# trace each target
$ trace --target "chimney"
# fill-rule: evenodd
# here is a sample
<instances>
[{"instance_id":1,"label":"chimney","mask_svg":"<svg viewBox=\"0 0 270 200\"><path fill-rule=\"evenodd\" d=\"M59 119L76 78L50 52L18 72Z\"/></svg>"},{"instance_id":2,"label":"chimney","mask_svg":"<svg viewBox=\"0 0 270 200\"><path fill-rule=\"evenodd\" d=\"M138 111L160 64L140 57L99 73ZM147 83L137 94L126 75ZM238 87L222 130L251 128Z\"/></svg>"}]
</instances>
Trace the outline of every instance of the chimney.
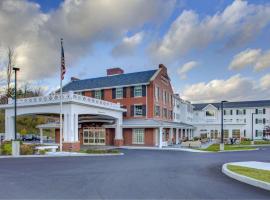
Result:
<instances>
[{"instance_id":1,"label":"chimney","mask_svg":"<svg viewBox=\"0 0 270 200\"><path fill-rule=\"evenodd\" d=\"M81 79L75 77L71 77L71 81L76 81Z\"/></svg>"},{"instance_id":2,"label":"chimney","mask_svg":"<svg viewBox=\"0 0 270 200\"><path fill-rule=\"evenodd\" d=\"M109 68L111 69L107 69L107 76L117 75L121 74L125 73L123 72L125 71L120 68Z\"/></svg>"},{"instance_id":3,"label":"chimney","mask_svg":"<svg viewBox=\"0 0 270 200\"><path fill-rule=\"evenodd\" d=\"M159 64L159 68L165 68L167 67L163 64Z\"/></svg>"}]
</instances>

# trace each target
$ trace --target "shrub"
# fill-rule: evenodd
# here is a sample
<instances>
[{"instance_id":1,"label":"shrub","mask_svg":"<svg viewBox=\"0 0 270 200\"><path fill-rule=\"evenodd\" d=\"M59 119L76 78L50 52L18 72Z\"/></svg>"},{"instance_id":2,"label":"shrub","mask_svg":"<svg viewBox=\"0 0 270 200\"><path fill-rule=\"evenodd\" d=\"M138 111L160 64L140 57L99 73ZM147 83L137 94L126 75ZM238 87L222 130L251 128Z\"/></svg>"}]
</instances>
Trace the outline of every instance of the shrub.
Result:
<instances>
[{"instance_id":1,"label":"shrub","mask_svg":"<svg viewBox=\"0 0 270 200\"><path fill-rule=\"evenodd\" d=\"M33 155L34 153L34 148L35 146L34 145L22 144L20 147L20 154L23 155Z\"/></svg>"},{"instance_id":2,"label":"shrub","mask_svg":"<svg viewBox=\"0 0 270 200\"><path fill-rule=\"evenodd\" d=\"M39 150L39 154L41 155L45 155L47 151L44 149L45 150L41 149L43 150Z\"/></svg>"},{"instance_id":3,"label":"shrub","mask_svg":"<svg viewBox=\"0 0 270 200\"><path fill-rule=\"evenodd\" d=\"M104 154L109 153L116 154L121 152L117 149L111 149L107 150L99 149L88 149L84 151L82 151L83 153L94 154Z\"/></svg>"},{"instance_id":4,"label":"shrub","mask_svg":"<svg viewBox=\"0 0 270 200\"><path fill-rule=\"evenodd\" d=\"M11 142L4 142L3 144L2 142L1 149L1 154L4 155L11 155L12 153L12 146Z\"/></svg>"},{"instance_id":5,"label":"shrub","mask_svg":"<svg viewBox=\"0 0 270 200\"><path fill-rule=\"evenodd\" d=\"M198 137L194 137L193 140L196 141L200 140L200 138Z\"/></svg>"}]
</instances>

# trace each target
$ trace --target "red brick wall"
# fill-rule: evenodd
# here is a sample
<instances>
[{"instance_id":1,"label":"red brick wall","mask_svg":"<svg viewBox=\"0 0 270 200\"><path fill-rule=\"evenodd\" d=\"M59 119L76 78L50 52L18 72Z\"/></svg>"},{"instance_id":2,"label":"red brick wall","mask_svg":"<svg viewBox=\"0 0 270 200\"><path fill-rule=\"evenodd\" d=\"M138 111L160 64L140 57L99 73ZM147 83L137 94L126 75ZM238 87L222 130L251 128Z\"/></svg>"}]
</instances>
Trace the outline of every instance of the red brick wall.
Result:
<instances>
[{"instance_id":1,"label":"red brick wall","mask_svg":"<svg viewBox=\"0 0 270 200\"><path fill-rule=\"evenodd\" d=\"M115 129L113 128L107 128L106 131L106 142L105 140L106 145L114 145L115 131Z\"/></svg>"},{"instance_id":2,"label":"red brick wall","mask_svg":"<svg viewBox=\"0 0 270 200\"><path fill-rule=\"evenodd\" d=\"M130 128L126 129L123 129L123 135L124 141L124 145L128 145L145 146L155 146L155 138L154 129L152 128L146 128L145 131L144 139L145 143L142 145L136 144L132 144L132 129Z\"/></svg>"}]
</instances>

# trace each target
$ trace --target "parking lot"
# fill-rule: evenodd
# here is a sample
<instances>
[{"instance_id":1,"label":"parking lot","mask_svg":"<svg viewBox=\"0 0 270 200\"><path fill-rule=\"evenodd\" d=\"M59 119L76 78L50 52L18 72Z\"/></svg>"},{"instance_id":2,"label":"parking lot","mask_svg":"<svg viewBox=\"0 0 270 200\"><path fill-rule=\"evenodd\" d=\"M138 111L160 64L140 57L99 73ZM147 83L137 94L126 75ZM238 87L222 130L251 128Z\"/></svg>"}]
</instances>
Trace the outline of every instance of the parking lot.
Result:
<instances>
[{"instance_id":1,"label":"parking lot","mask_svg":"<svg viewBox=\"0 0 270 200\"><path fill-rule=\"evenodd\" d=\"M77 198L85 199L83 198L136 199L140 198L149 199L166 199L170 198L177 199L222 199L226 198L233 199L269 199L270 192L250 186L227 177L221 173L221 167L223 163L233 161L244 161L249 160L266 161L270 162L270 149L266 148L261 150L245 152L207 153L198 153L167 151L141 150L123 150L125 156L89 157L36 158L0 159L0 198L24 198L28 199L45 198Z\"/></svg>"}]
</instances>

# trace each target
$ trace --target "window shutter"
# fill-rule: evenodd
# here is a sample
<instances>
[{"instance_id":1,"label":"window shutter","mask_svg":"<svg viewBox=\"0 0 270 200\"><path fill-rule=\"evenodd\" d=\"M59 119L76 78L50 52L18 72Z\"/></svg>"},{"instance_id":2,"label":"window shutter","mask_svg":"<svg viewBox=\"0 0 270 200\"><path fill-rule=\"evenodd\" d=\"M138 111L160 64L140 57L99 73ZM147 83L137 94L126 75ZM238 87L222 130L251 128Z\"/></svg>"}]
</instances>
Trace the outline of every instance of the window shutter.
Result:
<instances>
[{"instance_id":1,"label":"window shutter","mask_svg":"<svg viewBox=\"0 0 270 200\"><path fill-rule=\"evenodd\" d=\"M236 110L236 114L237 116L239 112L237 111L239 110Z\"/></svg>"},{"instance_id":2,"label":"window shutter","mask_svg":"<svg viewBox=\"0 0 270 200\"><path fill-rule=\"evenodd\" d=\"M230 110L230 114L233 115L233 110Z\"/></svg>"},{"instance_id":3,"label":"window shutter","mask_svg":"<svg viewBox=\"0 0 270 200\"><path fill-rule=\"evenodd\" d=\"M256 108L255 113L258 114L258 109L257 110Z\"/></svg>"},{"instance_id":4,"label":"window shutter","mask_svg":"<svg viewBox=\"0 0 270 200\"><path fill-rule=\"evenodd\" d=\"M256 130L256 134L255 132L256 137L258 137L258 130Z\"/></svg>"},{"instance_id":5,"label":"window shutter","mask_svg":"<svg viewBox=\"0 0 270 200\"><path fill-rule=\"evenodd\" d=\"M113 88L112 91L112 99L115 99L116 97L116 88Z\"/></svg>"},{"instance_id":6,"label":"window shutter","mask_svg":"<svg viewBox=\"0 0 270 200\"><path fill-rule=\"evenodd\" d=\"M131 87L130 88L130 97L134 97L134 86L133 86Z\"/></svg>"},{"instance_id":7,"label":"window shutter","mask_svg":"<svg viewBox=\"0 0 270 200\"><path fill-rule=\"evenodd\" d=\"M146 85L142 85L142 95L143 97L146 96Z\"/></svg>"},{"instance_id":8,"label":"window shutter","mask_svg":"<svg viewBox=\"0 0 270 200\"><path fill-rule=\"evenodd\" d=\"M104 90L101 90L101 99L104 100Z\"/></svg>"},{"instance_id":9,"label":"window shutter","mask_svg":"<svg viewBox=\"0 0 270 200\"><path fill-rule=\"evenodd\" d=\"M266 119L264 117L263 119L263 124L267 123L266 122Z\"/></svg>"},{"instance_id":10,"label":"window shutter","mask_svg":"<svg viewBox=\"0 0 270 200\"><path fill-rule=\"evenodd\" d=\"M143 105L142 108L142 115L145 116L146 116L146 105Z\"/></svg>"},{"instance_id":11,"label":"window shutter","mask_svg":"<svg viewBox=\"0 0 270 200\"><path fill-rule=\"evenodd\" d=\"M244 108L243 112L245 116L246 114L246 110Z\"/></svg>"},{"instance_id":12,"label":"window shutter","mask_svg":"<svg viewBox=\"0 0 270 200\"><path fill-rule=\"evenodd\" d=\"M264 107L263 112L263 114L266 114L266 109Z\"/></svg>"},{"instance_id":13,"label":"window shutter","mask_svg":"<svg viewBox=\"0 0 270 200\"><path fill-rule=\"evenodd\" d=\"M256 118L255 123L258 124L258 119L257 120Z\"/></svg>"},{"instance_id":14,"label":"window shutter","mask_svg":"<svg viewBox=\"0 0 270 200\"><path fill-rule=\"evenodd\" d=\"M91 95L94 99L95 95L95 91L93 91L95 90L91 91Z\"/></svg>"},{"instance_id":15,"label":"window shutter","mask_svg":"<svg viewBox=\"0 0 270 200\"><path fill-rule=\"evenodd\" d=\"M130 115L133 116L134 116L134 105L131 105L130 108Z\"/></svg>"},{"instance_id":16,"label":"window shutter","mask_svg":"<svg viewBox=\"0 0 270 200\"><path fill-rule=\"evenodd\" d=\"M126 98L126 87L124 87L123 90L123 98Z\"/></svg>"}]
</instances>

